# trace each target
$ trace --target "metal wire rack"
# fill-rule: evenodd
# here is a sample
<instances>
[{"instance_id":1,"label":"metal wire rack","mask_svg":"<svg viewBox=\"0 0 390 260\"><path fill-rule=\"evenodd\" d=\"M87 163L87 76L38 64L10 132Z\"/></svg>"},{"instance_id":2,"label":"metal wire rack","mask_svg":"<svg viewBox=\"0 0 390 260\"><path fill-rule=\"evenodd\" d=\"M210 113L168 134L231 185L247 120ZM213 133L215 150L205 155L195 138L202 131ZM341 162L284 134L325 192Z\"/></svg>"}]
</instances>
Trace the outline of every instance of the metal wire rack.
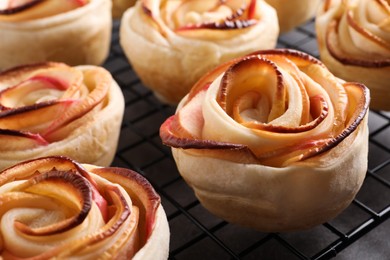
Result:
<instances>
[{"instance_id":1,"label":"metal wire rack","mask_svg":"<svg viewBox=\"0 0 390 260\"><path fill-rule=\"evenodd\" d=\"M179 175L169 149L163 146L159 137L159 127L167 117L174 113L175 108L159 102L149 90L144 87L127 61L119 44L119 21L115 21L113 27L111 53L104 66L110 71L123 90L126 102L125 112L118 149L113 165L133 169L144 175L152 184L161 196L163 205L167 214L171 231L170 250L170 259L329 259L337 256L337 259L390 259L390 221L386 221L390 216L390 113L371 111L369 118L370 135L369 158L369 169L364 183L356 198L350 206L336 218L329 222L306 231L289 233L263 233L228 223L212 215L202 207L192 191ZM313 20L300 27L280 36L277 47L298 49L318 57L318 53Z\"/></svg>"}]
</instances>

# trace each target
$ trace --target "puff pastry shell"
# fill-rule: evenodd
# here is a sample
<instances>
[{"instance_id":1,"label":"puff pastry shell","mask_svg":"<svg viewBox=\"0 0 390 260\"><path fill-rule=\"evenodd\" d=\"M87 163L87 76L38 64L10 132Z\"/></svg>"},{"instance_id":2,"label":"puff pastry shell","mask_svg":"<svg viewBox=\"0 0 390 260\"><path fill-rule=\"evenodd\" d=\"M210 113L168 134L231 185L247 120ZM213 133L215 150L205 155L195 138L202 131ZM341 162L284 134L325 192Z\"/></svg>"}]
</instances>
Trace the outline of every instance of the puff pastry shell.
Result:
<instances>
[{"instance_id":1,"label":"puff pastry shell","mask_svg":"<svg viewBox=\"0 0 390 260\"><path fill-rule=\"evenodd\" d=\"M49 155L64 155L85 163L107 166L112 162L116 150L124 109L124 99L121 90L108 71L102 68L90 65L71 67L61 63L44 63L19 67L0 73L0 154L0 169L28 159Z\"/></svg>"},{"instance_id":2,"label":"puff pastry shell","mask_svg":"<svg viewBox=\"0 0 390 260\"><path fill-rule=\"evenodd\" d=\"M196 81L205 73L220 63L239 56L261 49L274 48L279 31L276 11L262 0L241 0L223 1L216 0L204 1L199 0L189 1L181 0L177 1L143 0L139 2L125 13L122 19L120 31L120 43L132 66L144 84L153 90L158 98L165 102L176 104L185 96Z\"/></svg>"},{"instance_id":3,"label":"puff pastry shell","mask_svg":"<svg viewBox=\"0 0 390 260\"><path fill-rule=\"evenodd\" d=\"M279 24L281 32L285 32L289 31L293 29L297 26L301 24L314 17L321 0L266 0L270 5L276 9L278 16Z\"/></svg>"},{"instance_id":4,"label":"puff pastry shell","mask_svg":"<svg viewBox=\"0 0 390 260\"><path fill-rule=\"evenodd\" d=\"M52 61L63 62L70 65L82 65L86 64L99 65L105 60L108 54L110 45L112 20L111 11L111 0L76 0L79 2L86 2L86 4L75 9L64 11L60 8L65 5L60 1L51 1L39 1L34 5L19 12L0 12L0 37L1 41L0 48L0 70L1 70L24 64L48 61Z\"/></svg>"},{"instance_id":5,"label":"puff pastry shell","mask_svg":"<svg viewBox=\"0 0 390 260\"><path fill-rule=\"evenodd\" d=\"M167 220L158 195L148 181L139 174L128 169L108 167L104 168L91 165L80 164L65 157L44 157L38 159L22 162L1 172L0 191L0 201L2 202L0 231L1 235L1 256L5 259L137 259L163 260L168 258L169 230Z\"/></svg>"},{"instance_id":6,"label":"puff pastry shell","mask_svg":"<svg viewBox=\"0 0 390 260\"><path fill-rule=\"evenodd\" d=\"M377 0L373 1L363 0L325 0L319 11L316 20L316 28L321 59L333 73L339 77L349 81L361 82L370 88L372 99L370 107L377 110L390 110L390 90L389 86L390 78L390 6L388 1L384 0Z\"/></svg>"},{"instance_id":7,"label":"puff pastry shell","mask_svg":"<svg viewBox=\"0 0 390 260\"><path fill-rule=\"evenodd\" d=\"M163 143L170 146L179 171L185 180L194 190L201 203L214 214L228 221L264 231L284 231L308 228L331 219L349 205L362 184L367 168L367 151L368 139L366 118L369 100L369 90L361 84L345 82L333 76L321 62L303 53L290 50L269 50L259 52L222 64L201 79L179 105L176 114L165 121L159 130Z\"/></svg>"}]
</instances>

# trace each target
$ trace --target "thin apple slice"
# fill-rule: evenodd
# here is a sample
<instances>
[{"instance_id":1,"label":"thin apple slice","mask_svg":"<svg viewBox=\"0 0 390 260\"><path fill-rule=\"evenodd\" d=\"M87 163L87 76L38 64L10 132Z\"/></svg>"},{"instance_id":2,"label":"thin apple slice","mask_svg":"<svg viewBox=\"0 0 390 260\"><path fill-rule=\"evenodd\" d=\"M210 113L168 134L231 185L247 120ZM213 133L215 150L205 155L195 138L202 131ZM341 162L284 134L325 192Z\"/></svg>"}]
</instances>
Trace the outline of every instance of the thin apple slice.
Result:
<instances>
[{"instance_id":1,"label":"thin apple slice","mask_svg":"<svg viewBox=\"0 0 390 260\"><path fill-rule=\"evenodd\" d=\"M250 0L249 6L248 6L247 10L248 14L247 15L248 19L254 19L255 17L257 4L257 0Z\"/></svg>"},{"instance_id":2,"label":"thin apple slice","mask_svg":"<svg viewBox=\"0 0 390 260\"><path fill-rule=\"evenodd\" d=\"M38 4L45 0L4 0L0 2L0 14L14 13L22 11L25 9L29 8L34 5Z\"/></svg>"},{"instance_id":3,"label":"thin apple slice","mask_svg":"<svg viewBox=\"0 0 390 260\"><path fill-rule=\"evenodd\" d=\"M79 0L57 1L49 1L33 0L10 9L0 10L0 21L17 22L21 22L47 17L66 12L70 11L85 5L89 3L89 0Z\"/></svg>"},{"instance_id":4,"label":"thin apple slice","mask_svg":"<svg viewBox=\"0 0 390 260\"><path fill-rule=\"evenodd\" d=\"M41 133L42 137L46 138L43 133L47 128L51 124L59 117L62 115L76 103L79 102L74 100L66 100L60 101L54 100L56 101L52 101L42 102L34 105L12 109L4 110L0 112L0 128L5 129L28 131L32 133Z\"/></svg>"},{"instance_id":5,"label":"thin apple slice","mask_svg":"<svg viewBox=\"0 0 390 260\"><path fill-rule=\"evenodd\" d=\"M232 116L235 102L238 98L249 92L256 92L268 99L273 107L280 107L279 112L273 112L279 115L270 115L274 118L280 116L284 111L285 107L285 89L281 73L277 67L272 61L260 58L257 56L250 56L231 66L225 73L221 81L221 85L218 93L217 100L221 107L225 110L228 115Z\"/></svg>"},{"instance_id":6,"label":"thin apple slice","mask_svg":"<svg viewBox=\"0 0 390 260\"><path fill-rule=\"evenodd\" d=\"M99 68L92 69L84 70L84 83L90 91L87 96L82 99L70 107L60 116L55 120L52 123L41 135L49 137L58 129L64 125L84 115L90 111L98 105L105 97L111 84L112 78L108 72L103 69Z\"/></svg>"},{"instance_id":7,"label":"thin apple slice","mask_svg":"<svg viewBox=\"0 0 390 260\"><path fill-rule=\"evenodd\" d=\"M231 21L227 20L222 22L213 22L198 24L192 24L181 27L176 29L175 31L177 34L185 37L201 39L226 39L234 37L234 36L242 33L243 32L236 29L246 29L251 27L257 24L257 21L253 19L249 20L235 20Z\"/></svg>"},{"instance_id":8,"label":"thin apple slice","mask_svg":"<svg viewBox=\"0 0 390 260\"><path fill-rule=\"evenodd\" d=\"M43 138L38 134L33 134L20 131L1 129L0 130L0 146L3 151L11 150L28 149L32 149L36 147L48 145L49 143Z\"/></svg>"},{"instance_id":9,"label":"thin apple slice","mask_svg":"<svg viewBox=\"0 0 390 260\"><path fill-rule=\"evenodd\" d=\"M2 107L9 108L14 108L22 106L27 106L36 104L42 101L53 100L61 98L67 98L72 95L64 96L62 94L68 89L68 93L75 88L80 86L82 82L82 73L72 68L49 68L41 71L39 70L28 78L16 85L8 87L0 92L0 103Z\"/></svg>"},{"instance_id":10,"label":"thin apple slice","mask_svg":"<svg viewBox=\"0 0 390 260\"><path fill-rule=\"evenodd\" d=\"M370 59L360 59L351 56L344 52L339 49L340 44L339 43L338 35L337 30L338 24L336 21L332 21L328 26L326 33L325 40L326 45L329 52L331 56L342 63L346 65L354 65L368 68L372 67L373 68L379 68L386 67L390 66L390 59L377 57Z\"/></svg>"},{"instance_id":11,"label":"thin apple slice","mask_svg":"<svg viewBox=\"0 0 390 260\"><path fill-rule=\"evenodd\" d=\"M138 207L140 211L140 224L139 222L141 238L140 236L141 245L144 245L151 234L154 227L155 216L157 209L160 204L160 198L147 180L143 178L138 174L130 170L119 168L109 167L111 168L96 168L91 170L91 172L100 176L114 183L120 184L126 191L129 195L134 205Z\"/></svg>"},{"instance_id":12,"label":"thin apple slice","mask_svg":"<svg viewBox=\"0 0 390 260\"><path fill-rule=\"evenodd\" d=\"M85 178L71 171L59 171L53 170L51 171L42 173L37 176L30 179L26 182L14 188L14 189L53 198L66 207L77 213L77 214L71 217L55 223L38 227L30 227L24 223L18 222L16 223L16 227L19 231L28 235L51 235L64 232L82 223L89 213L92 201L92 192L91 187Z\"/></svg>"},{"instance_id":13,"label":"thin apple slice","mask_svg":"<svg viewBox=\"0 0 390 260\"><path fill-rule=\"evenodd\" d=\"M176 9L169 8L173 11L171 14L172 19L174 20L177 25L182 26L189 23L189 18L194 16L198 16L200 18L203 13L215 11L215 9L219 7L221 2L222 1L216 0L201 1L197 0L191 0L187 1L181 1L180 5L176 6ZM200 21L193 21L193 23L197 23Z\"/></svg>"},{"instance_id":14,"label":"thin apple slice","mask_svg":"<svg viewBox=\"0 0 390 260\"><path fill-rule=\"evenodd\" d=\"M351 38L353 42L358 42L361 48L369 51L373 55L377 55L377 53L388 56L390 55L390 44L385 40L372 33L368 30L364 28L356 21L352 10L349 10L346 15L347 17L347 22L349 26L349 31Z\"/></svg>"}]
</instances>

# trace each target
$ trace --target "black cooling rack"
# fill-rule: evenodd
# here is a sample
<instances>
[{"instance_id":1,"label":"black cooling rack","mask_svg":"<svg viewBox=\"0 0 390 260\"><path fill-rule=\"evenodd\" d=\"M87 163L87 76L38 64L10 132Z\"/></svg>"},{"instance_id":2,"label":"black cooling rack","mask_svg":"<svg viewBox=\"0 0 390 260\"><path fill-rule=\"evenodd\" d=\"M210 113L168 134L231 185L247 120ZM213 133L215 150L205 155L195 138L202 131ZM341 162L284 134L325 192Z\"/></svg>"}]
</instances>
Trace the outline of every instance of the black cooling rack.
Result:
<instances>
[{"instance_id":1,"label":"black cooling rack","mask_svg":"<svg viewBox=\"0 0 390 260\"><path fill-rule=\"evenodd\" d=\"M328 259L335 257L339 259L390 259L390 221L386 221L390 216L390 113L370 111L369 119L370 134L369 169L364 183L354 202L334 220L306 231L289 233L263 233L228 223L212 215L202 207L192 191L179 175L169 149L161 144L159 136L159 127L167 117L174 113L175 108L159 102L149 90L144 87L127 61L119 44L119 21L114 21L111 52L104 66L110 71L123 90L126 102L126 106L118 150L113 165L133 169L141 173L151 182L162 198L162 202L168 217L171 232L170 249L170 259ZM294 30L279 37L278 47L298 49L318 57L318 53L313 20Z\"/></svg>"}]
</instances>

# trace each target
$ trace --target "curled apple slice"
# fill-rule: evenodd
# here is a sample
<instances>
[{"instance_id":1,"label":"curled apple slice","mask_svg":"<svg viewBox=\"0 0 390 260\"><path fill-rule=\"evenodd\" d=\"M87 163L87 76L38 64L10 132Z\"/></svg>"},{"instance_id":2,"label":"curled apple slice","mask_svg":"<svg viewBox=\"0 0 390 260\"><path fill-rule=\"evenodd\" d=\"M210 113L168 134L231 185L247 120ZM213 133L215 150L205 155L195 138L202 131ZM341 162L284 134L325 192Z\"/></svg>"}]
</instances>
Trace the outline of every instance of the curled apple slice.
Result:
<instances>
[{"instance_id":1,"label":"curled apple slice","mask_svg":"<svg viewBox=\"0 0 390 260\"><path fill-rule=\"evenodd\" d=\"M22 22L51 16L59 14L70 11L85 5L89 3L89 0L79 0L57 1L30 0L4 0L0 8L0 21L15 22Z\"/></svg>"}]
</instances>

